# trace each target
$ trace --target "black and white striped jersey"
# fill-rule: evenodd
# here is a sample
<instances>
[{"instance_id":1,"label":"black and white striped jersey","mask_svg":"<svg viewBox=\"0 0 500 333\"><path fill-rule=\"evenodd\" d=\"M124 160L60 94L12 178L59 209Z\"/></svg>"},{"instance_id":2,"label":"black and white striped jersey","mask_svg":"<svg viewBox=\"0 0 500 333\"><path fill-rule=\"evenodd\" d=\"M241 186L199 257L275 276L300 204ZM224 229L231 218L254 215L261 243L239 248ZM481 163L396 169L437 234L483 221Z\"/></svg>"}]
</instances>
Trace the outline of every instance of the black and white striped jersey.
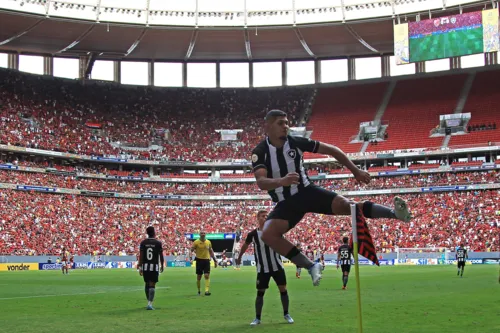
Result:
<instances>
[{"instance_id":1,"label":"black and white striped jersey","mask_svg":"<svg viewBox=\"0 0 500 333\"><path fill-rule=\"evenodd\" d=\"M283 264L280 255L263 242L261 238L262 234L262 231L258 229L255 229L249 233L246 238L245 243L249 246L252 242L254 246L254 253L256 262L257 272L260 273L268 273L277 271L283 268Z\"/></svg>"},{"instance_id":2,"label":"black and white striped jersey","mask_svg":"<svg viewBox=\"0 0 500 333\"><path fill-rule=\"evenodd\" d=\"M159 264L160 258L163 254L162 243L158 240L154 238L147 238L141 242L140 247L140 252L142 255L141 262L142 260L142 268L144 272L159 272L160 268Z\"/></svg>"},{"instance_id":3,"label":"black and white striped jersey","mask_svg":"<svg viewBox=\"0 0 500 333\"><path fill-rule=\"evenodd\" d=\"M349 246L344 244L339 247L337 255L337 263L341 265L351 265L351 262L352 250Z\"/></svg>"},{"instance_id":4,"label":"black and white striped jersey","mask_svg":"<svg viewBox=\"0 0 500 333\"><path fill-rule=\"evenodd\" d=\"M292 196L311 184L303 165L303 152L310 152L317 153L320 143L310 139L289 135L286 142L282 148L277 148L272 145L267 138L258 144L252 152L252 160L253 172L264 167L267 171L267 177L275 179L285 177L288 173L295 172L300 175L300 184L282 187L277 188L268 192L274 202L280 202Z\"/></svg>"}]
</instances>

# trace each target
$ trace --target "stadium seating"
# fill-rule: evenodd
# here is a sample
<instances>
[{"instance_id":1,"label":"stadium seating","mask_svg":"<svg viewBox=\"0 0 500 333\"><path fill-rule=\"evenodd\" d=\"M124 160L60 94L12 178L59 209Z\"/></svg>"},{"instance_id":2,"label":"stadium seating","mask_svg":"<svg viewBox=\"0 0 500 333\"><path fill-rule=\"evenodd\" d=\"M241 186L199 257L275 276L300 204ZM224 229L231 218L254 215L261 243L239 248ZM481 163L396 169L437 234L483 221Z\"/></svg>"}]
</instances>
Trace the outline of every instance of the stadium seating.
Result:
<instances>
[{"instance_id":1,"label":"stadium seating","mask_svg":"<svg viewBox=\"0 0 500 333\"><path fill-rule=\"evenodd\" d=\"M44 194L6 190L0 190L0 255L29 255L54 254L60 251L61 246L65 246L78 255L96 252L100 254L136 253L145 227L151 224L157 227L159 239L164 242L166 254L185 253L191 244L182 236L186 233L202 229L208 232L234 232L240 230L244 235L255 227L255 209L248 204L269 206L269 202L219 202L205 203L168 202L168 205L178 205L179 209L166 207L166 201L151 201ZM500 244L498 234L498 216L493 215L500 210L500 203L497 199L497 191L476 191L445 193L404 195L416 218L410 223L384 219L370 220L370 229L379 252L394 250L394 246L405 247L424 247L441 246L451 248L462 241L474 251L497 249ZM346 217L336 217L309 214L286 236L291 241L332 253L339 246L340 237L350 231L350 219ZM384 195L372 198L362 197L355 200L370 200L391 206L393 197Z\"/></svg>"},{"instance_id":2,"label":"stadium seating","mask_svg":"<svg viewBox=\"0 0 500 333\"><path fill-rule=\"evenodd\" d=\"M498 87L500 71L496 70L477 73L467 99L463 112L465 113L470 112L471 116L470 125L490 124L499 121L500 107L499 103L500 97L500 92ZM474 131L464 135L452 135L448 146L472 144L481 144L485 145L489 142L500 142L500 128L498 125L495 130L486 130Z\"/></svg>"},{"instance_id":3,"label":"stadium seating","mask_svg":"<svg viewBox=\"0 0 500 333\"><path fill-rule=\"evenodd\" d=\"M453 113L456 106L467 75L447 75L445 76L404 80L398 81L393 92L392 97L382 118L389 125L387 129L388 137L386 141L368 147L367 151L380 151L399 150L411 148L441 147L443 137L430 138L430 133L439 123L439 115Z\"/></svg>"},{"instance_id":4,"label":"stadium seating","mask_svg":"<svg viewBox=\"0 0 500 333\"><path fill-rule=\"evenodd\" d=\"M236 89L170 89L154 90L147 88L128 88L109 85L83 85L62 80L29 75L7 70L0 70L0 125L3 129L0 135L0 143L89 155L121 156L133 159L141 159L201 161L248 159L252 148L263 138L262 120L268 109L277 108L287 112L293 126L313 90L294 87L250 90ZM240 138L242 145L237 146L229 145L223 146L216 144L221 139L217 129L243 129ZM153 142L163 149L140 152L122 149L110 143L118 143L125 146L144 147Z\"/></svg>"},{"instance_id":5,"label":"stadium seating","mask_svg":"<svg viewBox=\"0 0 500 333\"><path fill-rule=\"evenodd\" d=\"M49 173L35 173L0 170L0 182L21 185L32 185L76 189L96 191L121 192L144 194L144 193L159 194L223 194L227 195L236 194L264 194L254 183L181 183L149 182L118 180L107 180L58 175ZM500 174L494 170L490 172L470 172L409 175L394 177L374 177L369 185L357 183L354 178L339 179L315 181L323 186L336 191L380 189L397 187L406 188L455 184L453 185L478 184L500 182ZM172 175L170 178L201 178L201 175L189 175Z\"/></svg>"},{"instance_id":6,"label":"stadium seating","mask_svg":"<svg viewBox=\"0 0 500 333\"><path fill-rule=\"evenodd\" d=\"M368 84L342 87L322 88L318 90L318 96L314 105L311 118L308 125L313 131L312 138L316 140L322 141L336 145L345 152L350 153L360 151L362 143L350 144L351 138L359 133L359 126L361 122L372 121L387 89L389 83L379 83L377 84Z\"/></svg>"}]
</instances>

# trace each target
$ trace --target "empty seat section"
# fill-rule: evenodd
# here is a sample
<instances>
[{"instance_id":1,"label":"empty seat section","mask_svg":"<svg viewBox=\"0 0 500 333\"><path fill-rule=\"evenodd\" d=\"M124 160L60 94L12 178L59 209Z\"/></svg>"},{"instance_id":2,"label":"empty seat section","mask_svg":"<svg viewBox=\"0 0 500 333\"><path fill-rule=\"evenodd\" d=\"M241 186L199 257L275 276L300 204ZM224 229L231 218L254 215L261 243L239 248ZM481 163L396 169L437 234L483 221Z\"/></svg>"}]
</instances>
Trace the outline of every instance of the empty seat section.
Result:
<instances>
[{"instance_id":1,"label":"empty seat section","mask_svg":"<svg viewBox=\"0 0 500 333\"><path fill-rule=\"evenodd\" d=\"M474 131L464 135L455 135L450 138L449 146L473 144L487 144L489 141L494 142L500 142L500 87L500 71L479 72L477 73L467 99L463 112L465 113L470 112L471 116L470 125L476 125L496 123L496 129L492 130Z\"/></svg>"},{"instance_id":2,"label":"empty seat section","mask_svg":"<svg viewBox=\"0 0 500 333\"><path fill-rule=\"evenodd\" d=\"M398 82L393 92L391 99L381 120L389 123L387 130L388 139L375 145L370 145L366 151L381 151L414 148L439 147L443 141L443 137L429 138L430 131L438 125L440 115L453 113L456 106L467 75L461 74L436 77L403 80Z\"/></svg>"},{"instance_id":3,"label":"empty seat section","mask_svg":"<svg viewBox=\"0 0 500 333\"><path fill-rule=\"evenodd\" d=\"M376 84L365 84L341 87L335 87L319 89L318 96L314 105L312 115L308 125L313 131L312 138L316 140L322 141L336 145L345 152L350 153L359 152L363 143L350 144L350 139L359 133L359 122L372 121L388 87L388 83L378 83Z\"/></svg>"}]
</instances>

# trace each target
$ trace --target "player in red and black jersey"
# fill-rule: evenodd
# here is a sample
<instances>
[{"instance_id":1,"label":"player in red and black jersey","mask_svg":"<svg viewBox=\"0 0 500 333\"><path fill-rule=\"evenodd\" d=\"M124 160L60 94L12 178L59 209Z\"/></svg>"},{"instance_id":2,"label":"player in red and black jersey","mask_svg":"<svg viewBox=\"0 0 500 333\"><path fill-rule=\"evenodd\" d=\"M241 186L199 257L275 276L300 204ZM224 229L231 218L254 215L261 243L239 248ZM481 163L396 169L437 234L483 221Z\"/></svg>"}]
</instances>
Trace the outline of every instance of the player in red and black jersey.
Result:
<instances>
[{"instance_id":1,"label":"player in red and black jersey","mask_svg":"<svg viewBox=\"0 0 500 333\"><path fill-rule=\"evenodd\" d=\"M73 269L74 265L74 256L75 255L71 254L69 259L69 263L68 267L69 269Z\"/></svg>"},{"instance_id":2,"label":"player in red and black jersey","mask_svg":"<svg viewBox=\"0 0 500 333\"><path fill-rule=\"evenodd\" d=\"M337 270L341 265L342 271L342 277L343 285L342 289L344 290L347 289L347 284L350 271L351 263L352 249L349 247L348 242L349 241L348 237L343 237L342 242L343 240L343 244L339 247L337 255Z\"/></svg>"},{"instance_id":3,"label":"player in red and black jersey","mask_svg":"<svg viewBox=\"0 0 500 333\"><path fill-rule=\"evenodd\" d=\"M62 267L61 265L62 273L64 274L68 274L68 250L67 252L64 246L62 249L61 257L61 261Z\"/></svg>"}]
</instances>

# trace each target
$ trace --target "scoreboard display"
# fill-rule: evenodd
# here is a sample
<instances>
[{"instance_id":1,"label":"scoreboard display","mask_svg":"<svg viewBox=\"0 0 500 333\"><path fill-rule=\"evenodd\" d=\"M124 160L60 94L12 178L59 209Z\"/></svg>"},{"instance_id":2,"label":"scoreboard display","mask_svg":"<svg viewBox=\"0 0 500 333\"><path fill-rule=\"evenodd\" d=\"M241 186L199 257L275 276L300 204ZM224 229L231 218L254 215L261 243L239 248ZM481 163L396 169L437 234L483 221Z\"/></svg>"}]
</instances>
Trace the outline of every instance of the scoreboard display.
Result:
<instances>
[{"instance_id":1,"label":"scoreboard display","mask_svg":"<svg viewBox=\"0 0 500 333\"><path fill-rule=\"evenodd\" d=\"M396 64L403 64L482 53L499 51L498 14L498 9L487 10L441 17L396 25L394 29Z\"/></svg>"}]
</instances>

